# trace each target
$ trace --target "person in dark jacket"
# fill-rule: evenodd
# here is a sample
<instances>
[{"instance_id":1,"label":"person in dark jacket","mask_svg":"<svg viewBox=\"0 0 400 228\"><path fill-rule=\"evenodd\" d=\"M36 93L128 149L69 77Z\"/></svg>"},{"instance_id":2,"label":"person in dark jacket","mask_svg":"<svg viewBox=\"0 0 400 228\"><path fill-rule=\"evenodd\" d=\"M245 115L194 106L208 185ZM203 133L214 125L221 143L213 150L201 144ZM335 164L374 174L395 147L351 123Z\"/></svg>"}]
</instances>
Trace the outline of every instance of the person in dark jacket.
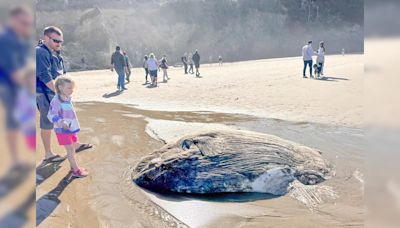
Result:
<instances>
[{"instance_id":1,"label":"person in dark jacket","mask_svg":"<svg viewBox=\"0 0 400 228\"><path fill-rule=\"evenodd\" d=\"M181 59L184 66L184 73L187 74L188 74L188 60L187 53L185 53L182 57Z\"/></svg>"},{"instance_id":2,"label":"person in dark jacket","mask_svg":"<svg viewBox=\"0 0 400 228\"><path fill-rule=\"evenodd\" d=\"M199 69L200 67L200 56L197 49L196 50L192 57L196 70L196 77L199 77L200 75Z\"/></svg>"},{"instance_id":3,"label":"person in dark jacket","mask_svg":"<svg viewBox=\"0 0 400 228\"><path fill-rule=\"evenodd\" d=\"M126 64L125 58L121 52L121 48L118 46L116 46L116 51L112 54L111 61L111 71L116 71L118 75L118 80L117 87L119 92L121 92L124 90L126 90L125 84L125 80Z\"/></svg>"}]
</instances>

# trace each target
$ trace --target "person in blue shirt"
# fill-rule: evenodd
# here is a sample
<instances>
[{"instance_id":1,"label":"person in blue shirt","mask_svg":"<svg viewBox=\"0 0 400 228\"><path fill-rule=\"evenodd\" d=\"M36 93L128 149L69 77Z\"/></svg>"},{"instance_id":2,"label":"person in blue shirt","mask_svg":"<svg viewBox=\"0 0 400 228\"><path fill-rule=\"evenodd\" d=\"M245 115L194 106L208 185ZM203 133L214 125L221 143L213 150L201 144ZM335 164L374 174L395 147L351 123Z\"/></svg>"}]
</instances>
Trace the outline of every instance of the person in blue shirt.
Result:
<instances>
[{"instance_id":1,"label":"person in blue shirt","mask_svg":"<svg viewBox=\"0 0 400 228\"><path fill-rule=\"evenodd\" d=\"M126 67L127 69L126 62L126 61L122 53L121 52L121 48L118 46L116 46L116 49L114 53L112 54L111 59L111 71L116 71L118 75L117 87L119 92L123 92L122 91L127 89L125 86L125 73L127 72Z\"/></svg>"},{"instance_id":2,"label":"person in blue shirt","mask_svg":"<svg viewBox=\"0 0 400 228\"><path fill-rule=\"evenodd\" d=\"M55 94L55 87L54 83L56 78L64 73L64 67L56 53L60 51L63 43L63 33L59 28L52 26L45 28L43 34L43 43L36 47L36 98L37 106L39 111L41 135L42 140L45 151L45 157L44 161L49 162L57 162L66 159L54 153L51 149L51 132L53 128L53 124L48 120L47 115L49 111L49 105Z\"/></svg>"},{"instance_id":3,"label":"person in blue shirt","mask_svg":"<svg viewBox=\"0 0 400 228\"><path fill-rule=\"evenodd\" d=\"M19 6L9 10L8 21L4 28L0 30L0 103L5 108L6 136L8 147L11 153L12 163L12 167L20 167L22 164L18 158L17 147L17 139L19 131L18 123L15 119L13 113L15 109L16 99L17 92L24 69L27 65L30 55L29 56L30 46L30 39L33 29L34 20L33 13L30 8Z\"/></svg>"}]
</instances>

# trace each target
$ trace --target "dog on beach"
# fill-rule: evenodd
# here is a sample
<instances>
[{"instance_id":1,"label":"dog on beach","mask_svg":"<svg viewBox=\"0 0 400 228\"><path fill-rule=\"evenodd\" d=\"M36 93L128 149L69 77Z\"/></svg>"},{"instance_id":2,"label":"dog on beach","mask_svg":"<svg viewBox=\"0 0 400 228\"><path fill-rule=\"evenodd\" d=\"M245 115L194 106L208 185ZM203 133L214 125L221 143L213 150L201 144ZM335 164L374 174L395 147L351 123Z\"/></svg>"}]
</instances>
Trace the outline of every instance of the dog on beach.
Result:
<instances>
[{"instance_id":1,"label":"dog on beach","mask_svg":"<svg viewBox=\"0 0 400 228\"><path fill-rule=\"evenodd\" d=\"M314 71L315 79L319 79L320 77L321 72L322 68L322 64L320 63L316 64L314 64L313 67Z\"/></svg>"}]
</instances>

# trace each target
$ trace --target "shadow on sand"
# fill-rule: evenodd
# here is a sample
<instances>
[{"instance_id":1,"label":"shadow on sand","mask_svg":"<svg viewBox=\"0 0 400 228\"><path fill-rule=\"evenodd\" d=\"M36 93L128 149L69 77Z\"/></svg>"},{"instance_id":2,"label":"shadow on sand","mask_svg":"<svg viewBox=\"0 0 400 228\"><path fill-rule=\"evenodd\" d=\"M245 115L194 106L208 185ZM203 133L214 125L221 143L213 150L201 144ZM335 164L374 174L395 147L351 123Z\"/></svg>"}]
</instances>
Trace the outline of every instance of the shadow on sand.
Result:
<instances>
[{"instance_id":1,"label":"shadow on sand","mask_svg":"<svg viewBox=\"0 0 400 228\"><path fill-rule=\"evenodd\" d=\"M23 183L28 177L30 172L33 168L33 166L26 165L13 167L6 172L4 176L0 177L0 199L6 196Z\"/></svg>"},{"instance_id":2,"label":"shadow on sand","mask_svg":"<svg viewBox=\"0 0 400 228\"><path fill-rule=\"evenodd\" d=\"M28 196L26 200L24 201L18 206L15 209L8 213L4 216L0 218L0 227L26 227L24 226L28 220L28 213L30 208L35 205L36 195L36 191L32 191L32 193Z\"/></svg>"},{"instance_id":3,"label":"shadow on sand","mask_svg":"<svg viewBox=\"0 0 400 228\"><path fill-rule=\"evenodd\" d=\"M339 77L334 77L324 76L320 78L317 80L326 81L332 81L336 82L342 80L347 81L350 79Z\"/></svg>"},{"instance_id":4,"label":"shadow on sand","mask_svg":"<svg viewBox=\"0 0 400 228\"><path fill-rule=\"evenodd\" d=\"M50 177L57 171L61 168L61 163L64 161L59 161L61 162L46 163L48 164L39 165L36 169L36 186L40 185L43 182Z\"/></svg>"},{"instance_id":5,"label":"shadow on sand","mask_svg":"<svg viewBox=\"0 0 400 228\"><path fill-rule=\"evenodd\" d=\"M105 98L109 98L117 96L121 94L122 92L117 90L117 91L110 93L103 94L103 96L101 97Z\"/></svg>"},{"instance_id":6,"label":"shadow on sand","mask_svg":"<svg viewBox=\"0 0 400 228\"><path fill-rule=\"evenodd\" d=\"M157 88L158 86L159 85L155 86L154 86L150 84L147 86L145 87L149 89Z\"/></svg>"},{"instance_id":7,"label":"shadow on sand","mask_svg":"<svg viewBox=\"0 0 400 228\"><path fill-rule=\"evenodd\" d=\"M39 199L36 202L36 225L39 226L57 207L60 203L61 202L58 198L68 185L76 178L71 176L73 174L69 173L58 183L58 184L55 188L48 193L44 195Z\"/></svg>"}]
</instances>

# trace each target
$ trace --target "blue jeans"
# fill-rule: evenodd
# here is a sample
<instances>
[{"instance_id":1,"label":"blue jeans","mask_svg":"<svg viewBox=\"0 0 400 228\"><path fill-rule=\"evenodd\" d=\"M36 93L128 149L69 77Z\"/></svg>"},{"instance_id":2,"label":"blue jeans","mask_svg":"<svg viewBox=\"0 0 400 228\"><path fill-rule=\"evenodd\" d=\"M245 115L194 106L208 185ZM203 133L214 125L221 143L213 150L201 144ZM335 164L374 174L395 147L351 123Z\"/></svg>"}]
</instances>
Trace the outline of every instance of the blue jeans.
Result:
<instances>
[{"instance_id":1,"label":"blue jeans","mask_svg":"<svg viewBox=\"0 0 400 228\"><path fill-rule=\"evenodd\" d=\"M323 74L325 73L323 72L324 66L324 62L320 62L322 63L319 63L321 67L321 69L320 73Z\"/></svg>"},{"instance_id":2,"label":"blue jeans","mask_svg":"<svg viewBox=\"0 0 400 228\"><path fill-rule=\"evenodd\" d=\"M125 88L125 74L124 70L119 70L117 71L118 77L118 82L117 86L120 90L121 89Z\"/></svg>"},{"instance_id":3,"label":"blue jeans","mask_svg":"<svg viewBox=\"0 0 400 228\"><path fill-rule=\"evenodd\" d=\"M310 73L310 77L312 74L312 62L314 61L310 60L305 60L304 62L303 75L305 78L306 74L306 69L307 65L309 65Z\"/></svg>"}]
</instances>

